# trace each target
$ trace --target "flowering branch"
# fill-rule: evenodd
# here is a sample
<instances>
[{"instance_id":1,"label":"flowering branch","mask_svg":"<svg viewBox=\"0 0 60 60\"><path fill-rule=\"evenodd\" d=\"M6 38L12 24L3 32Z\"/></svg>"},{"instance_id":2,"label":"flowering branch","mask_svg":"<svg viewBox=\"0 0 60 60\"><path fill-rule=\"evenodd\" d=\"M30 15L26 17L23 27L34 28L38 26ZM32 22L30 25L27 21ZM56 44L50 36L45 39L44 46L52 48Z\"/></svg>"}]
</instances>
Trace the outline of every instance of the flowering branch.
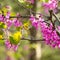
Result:
<instances>
[{"instance_id":1,"label":"flowering branch","mask_svg":"<svg viewBox=\"0 0 60 60\"><path fill-rule=\"evenodd\" d=\"M18 2L17 1L18 6L19 6L26 9L27 11L31 12L30 15L26 16L19 16L21 15L17 16L10 16L10 12L7 12L6 16L4 16L4 12L2 10L2 13L0 17L1 18L1 22L2 22L8 27L4 29L6 29L8 28L9 30L13 23L13 26L18 27L23 26L21 21L19 21L18 22L18 18L31 18L29 20L31 21L32 27L33 25L36 29L39 28L39 24L40 25L43 38L44 39L32 39L34 40L26 38L21 38L22 36L20 30L16 32L11 36L10 35L9 39L6 40L5 45L9 48L11 48L15 50L17 49L19 41L22 40L22 41L25 40L36 42L37 41L47 41L45 42L53 47L57 46L60 47L60 37L59 33L56 29L55 22L57 22L52 20L52 16L53 16L57 19L56 20L60 21L59 20L55 14L53 13L55 9L57 6L58 1L56 0L49 0L49 2L44 4L44 6L48 8L49 9L47 9L50 14L50 16L48 17L40 13L36 13L33 11L27 8L25 8L27 7L22 5ZM39 15L38 19L36 16L32 15L33 14L39 14ZM13 20L14 21L10 20L10 18L17 18L17 19L13 19ZM49 20L44 20L43 16L44 17L45 17ZM51 22L52 23L48 23L47 21ZM16 35L16 39L15 37ZM13 0L13 1L14 1L15 0ZM28 24L29 24L29 23L28 22ZM48 24L50 25L47 25ZM58 28L57 27L57 29L58 29ZM7 31L8 30L6 30L6 31ZM7 34L7 33L6 32L6 34ZM16 46L16 44L17 44L17 45Z\"/></svg>"}]
</instances>

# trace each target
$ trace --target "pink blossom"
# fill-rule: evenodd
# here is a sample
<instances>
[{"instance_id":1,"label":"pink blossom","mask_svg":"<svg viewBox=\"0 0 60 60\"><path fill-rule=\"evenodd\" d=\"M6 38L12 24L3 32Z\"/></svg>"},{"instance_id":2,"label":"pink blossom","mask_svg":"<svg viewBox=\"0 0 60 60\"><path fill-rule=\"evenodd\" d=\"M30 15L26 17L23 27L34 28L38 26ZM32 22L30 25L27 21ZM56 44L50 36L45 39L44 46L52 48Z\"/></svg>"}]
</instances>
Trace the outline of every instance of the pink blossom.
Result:
<instances>
[{"instance_id":1,"label":"pink blossom","mask_svg":"<svg viewBox=\"0 0 60 60\"><path fill-rule=\"evenodd\" d=\"M10 12L7 12L6 18L9 18L10 16Z\"/></svg>"},{"instance_id":2,"label":"pink blossom","mask_svg":"<svg viewBox=\"0 0 60 60\"><path fill-rule=\"evenodd\" d=\"M46 3L43 2L43 6L45 7L45 11L48 12L50 10L51 10L55 11L58 5L58 0L50 0Z\"/></svg>"},{"instance_id":3,"label":"pink blossom","mask_svg":"<svg viewBox=\"0 0 60 60\"><path fill-rule=\"evenodd\" d=\"M59 46L59 45L57 45L58 43L57 42L60 38L56 32L56 30L53 30L53 25L50 24L50 26L46 26L46 24L45 25L43 23L40 23L40 26L41 26L41 31L43 36L43 39L45 39L46 44L51 45L52 47ZM43 27L42 27L43 24ZM45 26L46 26L46 27ZM60 43L59 44L60 44Z\"/></svg>"},{"instance_id":4,"label":"pink blossom","mask_svg":"<svg viewBox=\"0 0 60 60\"><path fill-rule=\"evenodd\" d=\"M0 15L0 22L4 22L4 15L3 17L1 13Z\"/></svg>"},{"instance_id":5,"label":"pink blossom","mask_svg":"<svg viewBox=\"0 0 60 60\"><path fill-rule=\"evenodd\" d=\"M9 49L13 49L15 52L17 50L18 46L19 45L11 44L9 40L6 40L5 42L5 46Z\"/></svg>"},{"instance_id":6,"label":"pink blossom","mask_svg":"<svg viewBox=\"0 0 60 60\"><path fill-rule=\"evenodd\" d=\"M57 30L60 30L60 26L56 27L59 29Z\"/></svg>"},{"instance_id":7,"label":"pink blossom","mask_svg":"<svg viewBox=\"0 0 60 60\"><path fill-rule=\"evenodd\" d=\"M52 46L52 47L56 47L56 46L60 48L60 38L57 33L56 30L53 29L53 25L54 24L50 23L49 27L45 21L44 23L44 19L41 17L40 16L38 20L33 16L34 17L30 18L30 20L32 23L32 24L36 29L39 28L38 25L39 23L40 26L43 38L45 40L46 44ZM60 28L60 27L59 26L59 28Z\"/></svg>"},{"instance_id":8,"label":"pink blossom","mask_svg":"<svg viewBox=\"0 0 60 60\"><path fill-rule=\"evenodd\" d=\"M12 21L8 19L6 20L6 24L8 27L9 29L12 25Z\"/></svg>"},{"instance_id":9,"label":"pink blossom","mask_svg":"<svg viewBox=\"0 0 60 60\"><path fill-rule=\"evenodd\" d=\"M15 19L13 20L14 26L19 27L22 25L22 22L18 21L20 20Z\"/></svg>"},{"instance_id":10,"label":"pink blossom","mask_svg":"<svg viewBox=\"0 0 60 60\"><path fill-rule=\"evenodd\" d=\"M32 14L30 20L33 26L37 29L38 25L38 19L35 19L35 18Z\"/></svg>"}]
</instances>

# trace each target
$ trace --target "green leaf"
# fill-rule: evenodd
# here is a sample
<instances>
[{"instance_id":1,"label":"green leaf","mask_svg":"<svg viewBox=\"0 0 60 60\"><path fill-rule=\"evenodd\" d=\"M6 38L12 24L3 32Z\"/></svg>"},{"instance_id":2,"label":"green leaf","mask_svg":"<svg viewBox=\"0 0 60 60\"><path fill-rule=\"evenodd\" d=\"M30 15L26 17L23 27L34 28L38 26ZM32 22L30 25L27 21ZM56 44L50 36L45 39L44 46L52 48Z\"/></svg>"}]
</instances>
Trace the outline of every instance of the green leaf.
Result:
<instances>
[{"instance_id":1,"label":"green leaf","mask_svg":"<svg viewBox=\"0 0 60 60\"><path fill-rule=\"evenodd\" d=\"M34 7L30 4L27 4L26 7L28 8L32 8Z\"/></svg>"},{"instance_id":2,"label":"green leaf","mask_svg":"<svg viewBox=\"0 0 60 60\"><path fill-rule=\"evenodd\" d=\"M21 3L24 3L26 1L22 0L17 0Z\"/></svg>"},{"instance_id":3,"label":"green leaf","mask_svg":"<svg viewBox=\"0 0 60 60\"><path fill-rule=\"evenodd\" d=\"M15 44L15 45L19 43L19 41L17 41L14 39L13 38L11 35L9 38L10 39L10 43Z\"/></svg>"},{"instance_id":4,"label":"green leaf","mask_svg":"<svg viewBox=\"0 0 60 60\"><path fill-rule=\"evenodd\" d=\"M22 27L20 27L15 28L17 29L18 32L21 28Z\"/></svg>"},{"instance_id":5,"label":"green leaf","mask_svg":"<svg viewBox=\"0 0 60 60\"><path fill-rule=\"evenodd\" d=\"M48 2L50 0L45 0L45 2Z\"/></svg>"},{"instance_id":6,"label":"green leaf","mask_svg":"<svg viewBox=\"0 0 60 60\"><path fill-rule=\"evenodd\" d=\"M43 0L43 2L48 2L50 0Z\"/></svg>"},{"instance_id":7,"label":"green leaf","mask_svg":"<svg viewBox=\"0 0 60 60\"><path fill-rule=\"evenodd\" d=\"M5 41L0 39L0 44L2 44L3 45Z\"/></svg>"},{"instance_id":8,"label":"green leaf","mask_svg":"<svg viewBox=\"0 0 60 60\"><path fill-rule=\"evenodd\" d=\"M4 23L1 23L0 26L0 28L3 28L4 27Z\"/></svg>"}]
</instances>

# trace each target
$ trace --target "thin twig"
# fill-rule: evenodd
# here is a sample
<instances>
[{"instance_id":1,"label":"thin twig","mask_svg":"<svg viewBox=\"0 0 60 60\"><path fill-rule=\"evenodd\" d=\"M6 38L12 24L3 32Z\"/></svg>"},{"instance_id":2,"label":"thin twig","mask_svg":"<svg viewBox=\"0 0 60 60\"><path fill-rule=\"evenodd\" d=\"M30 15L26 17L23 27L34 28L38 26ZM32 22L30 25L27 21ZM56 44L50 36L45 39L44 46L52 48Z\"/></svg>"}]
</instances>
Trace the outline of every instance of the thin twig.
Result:
<instances>
[{"instance_id":1,"label":"thin twig","mask_svg":"<svg viewBox=\"0 0 60 60\"><path fill-rule=\"evenodd\" d=\"M10 18L30 18L30 16L10 16Z\"/></svg>"},{"instance_id":2,"label":"thin twig","mask_svg":"<svg viewBox=\"0 0 60 60\"><path fill-rule=\"evenodd\" d=\"M50 18L51 22L53 25L53 30L57 29L55 27L55 22L52 21L52 16L53 16L59 21L57 17L53 12L52 10L48 12L50 12ZM56 31L57 34L60 38L60 35L58 31Z\"/></svg>"},{"instance_id":3,"label":"thin twig","mask_svg":"<svg viewBox=\"0 0 60 60\"><path fill-rule=\"evenodd\" d=\"M35 39L33 40L25 38L21 38L21 40L25 41L23 40L32 41L46 41L44 39L40 39L36 40Z\"/></svg>"},{"instance_id":4,"label":"thin twig","mask_svg":"<svg viewBox=\"0 0 60 60\"><path fill-rule=\"evenodd\" d=\"M54 22L55 23L57 19L58 21L60 22L57 16L53 13L53 15L56 19Z\"/></svg>"},{"instance_id":5,"label":"thin twig","mask_svg":"<svg viewBox=\"0 0 60 60\"><path fill-rule=\"evenodd\" d=\"M51 10L49 11L50 15L50 20L53 26L53 30L55 30L55 25L52 19L53 14L53 10Z\"/></svg>"},{"instance_id":6,"label":"thin twig","mask_svg":"<svg viewBox=\"0 0 60 60\"><path fill-rule=\"evenodd\" d=\"M30 16L11 16L9 18L32 18ZM42 21L42 22L44 22L50 25L47 21L49 20ZM35 17L36 19L40 19ZM4 18L5 18L5 15ZM41 22L41 21L40 22Z\"/></svg>"}]
</instances>

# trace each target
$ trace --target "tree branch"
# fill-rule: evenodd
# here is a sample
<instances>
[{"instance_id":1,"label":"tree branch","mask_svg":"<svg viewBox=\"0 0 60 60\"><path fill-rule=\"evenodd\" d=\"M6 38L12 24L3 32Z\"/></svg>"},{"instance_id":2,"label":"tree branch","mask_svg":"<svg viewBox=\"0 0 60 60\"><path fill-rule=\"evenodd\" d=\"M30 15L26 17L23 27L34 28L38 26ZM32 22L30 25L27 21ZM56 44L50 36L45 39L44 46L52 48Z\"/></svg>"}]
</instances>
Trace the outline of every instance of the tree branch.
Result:
<instances>
[{"instance_id":1,"label":"tree branch","mask_svg":"<svg viewBox=\"0 0 60 60\"><path fill-rule=\"evenodd\" d=\"M53 15L56 19L54 22L55 23L57 19L58 21L60 22L57 16L53 13Z\"/></svg>"},{"instance_id":2,"label":"tree branch","mask_svg":"<svg viewBox=\"0 0 60 60\"><path fill-rule=\"evenodd\" d=\"M53 30L55 30L55 25L52 19L53 14L53 10L51 10L49 11L50 15L50 20L53 26Z\"/></svg>"},{"instance_id":3,"label":"tree branch","mask_svg":"<svg viewBox=\"0 0 60 60\"><path fill-rule=\"evenodd\" d=\"M32 41L46 41L43 39L33 40L25 38L21 38L21 40L25 41L23 40Z\"/></svg>"}]
</instances>

